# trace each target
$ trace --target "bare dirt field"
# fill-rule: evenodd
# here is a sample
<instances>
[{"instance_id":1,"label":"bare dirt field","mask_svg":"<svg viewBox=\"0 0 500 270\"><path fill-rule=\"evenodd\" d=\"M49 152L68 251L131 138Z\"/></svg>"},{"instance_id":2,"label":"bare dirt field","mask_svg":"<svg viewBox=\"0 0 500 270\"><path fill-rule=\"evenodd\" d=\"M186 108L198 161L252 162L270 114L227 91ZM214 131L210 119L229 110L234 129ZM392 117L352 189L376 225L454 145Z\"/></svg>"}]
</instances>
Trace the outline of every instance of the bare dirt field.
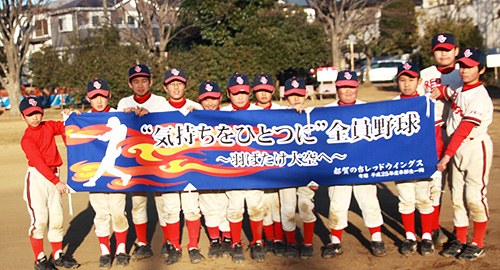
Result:
<instances>
[{"instance_id":1,"label":"bare dirt field","mask_svg":"<svg viewBox=\"0 0 500 270\"><path fill-rule=\"evenodd\" d=\"M500 88L493 88L489 91L495 105L494 120L489 129L494 145L494 158L488 188L488 197L491 218L489 222L485 240L486 256L472 262L463 262L453 258L446 258L439 255L440 247L434 255L426 257L417 254L407 257L398 253L398 247L404 239L404 233L400 216L397 211L398 200L395 185L391 182L379 184L379 197L384 217L383 236L388 251L386 257L374 257L369 252L370 235L362 220L360 210L353 198L349 215L349 225L344 233L343 240L344 254L327 260L320 257L320 247L329 241L329 231L327 224L329 201L326 187L320 187L315 196L317 219L314 240L314 257L308 260L290 259L269 254L264 262L255 262L250 259L249 250L246 254L247 260L241 264L235 264L229 259L207 259L196 265L190 263L186 248L188 240L185 225L182 234L183 257L180 262L167 267L159 255L162 238L161 229L157 223L156 211L151 211L148 232L155 256L139 262L131 262L127 269L301 269L462 269L500 269L500 202L498 198L500 191ZM20 140L27 125L18 117L10 117L8 111L0 116L0 168L1 174L0 207L0 245L3 251L0 263L0 269L33 269L34 260L28 236L29 218L25 203L22 198L23 182L27 167L27 161L20 146ZM65 211L65 230L64 245L67 254L71 254L82 264L80 269L98 269L100 252L98 242L93 230L93 219L94 213L88 202L88 193L72 194L73 216L68 215L68 195L63 196ZM372 86L361 86L359 90L359 99L369 102L391 99L398 94L392 83ZM453 223L450 202L450 193L447 186L443 197L441 224L444 229L450 236L453 230ZM206 255L209 243L205 230L202 226L200 241L202 254ZM308 106L320 106L335 101L331 98L320 100L318 98L314 101L308 100ZM45 119L61 119L56 109L49 109L45 115ZM132 225L129 231L127 245L129 251L135 239L135 232ZM59 140L61 154L66 163L66 151L63 142ZM244 219L244 234L250 234L249 220ZM298 223L298 235L301 235L302 223L297 213ZM45 249L47 254L51 251L49 243L45 239ZM66 164L62 168L62 180L66 177ZM131 209L127 209L129 218ZM469 230L469 236L472 231L472 226ZM244 243L248 242L244 236Z\"/></svg>"}]
</instances>

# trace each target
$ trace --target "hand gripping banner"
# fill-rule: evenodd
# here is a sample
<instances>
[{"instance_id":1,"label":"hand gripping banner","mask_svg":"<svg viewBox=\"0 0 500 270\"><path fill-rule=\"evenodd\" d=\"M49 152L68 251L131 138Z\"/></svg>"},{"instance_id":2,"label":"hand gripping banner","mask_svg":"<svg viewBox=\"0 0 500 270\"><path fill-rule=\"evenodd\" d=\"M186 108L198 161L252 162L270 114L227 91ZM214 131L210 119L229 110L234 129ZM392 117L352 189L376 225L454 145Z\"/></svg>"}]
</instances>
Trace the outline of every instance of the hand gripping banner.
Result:
<instances>
[{"instance_id":1,"label":"hand gripping banner","mask_svg":"<svg viewBox=\"0 0 500 270\"><path fill-rule=\"evenodd\" d=\"M218 111L207 111L151 113L143 117L119 112L111 113L85 113L78 116L73 114L66 120L66 130L68 154L68 184L76 191L112 192L135 191L163 191L221 189L260 189L305 186L311 183L321 185L333 185L356 184L428 178L436 171L437 158L435 137L433 104L425 97L414 98L337 107L313 108L307 113L299 114L295 109L224 112Z\"/></svg>"}]
</instances>

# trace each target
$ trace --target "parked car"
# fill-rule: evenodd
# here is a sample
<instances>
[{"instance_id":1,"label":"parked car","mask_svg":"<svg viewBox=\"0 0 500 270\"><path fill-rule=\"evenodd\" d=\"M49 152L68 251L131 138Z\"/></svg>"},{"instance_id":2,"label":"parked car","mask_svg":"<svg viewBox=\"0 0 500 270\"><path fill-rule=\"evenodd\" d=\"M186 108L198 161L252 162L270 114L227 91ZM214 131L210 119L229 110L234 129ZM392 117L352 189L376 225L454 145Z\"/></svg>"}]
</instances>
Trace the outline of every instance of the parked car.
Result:
<instances>
[{"instance_id":1,"label":"parked car","mask_svg":"<svg viewBox=\"0 0 500 270\"><path fill-rule=\"evenodd\" d=\"M394 81L397 74L397 67L402 64L407 62L403 60L391 59L386 60L376 60L372 61L369 73L369 77L371 82L385 82ZM363 73L362 78L363 83L367 77L365 65L362 69Z\"/></svg>"}]
</instances>

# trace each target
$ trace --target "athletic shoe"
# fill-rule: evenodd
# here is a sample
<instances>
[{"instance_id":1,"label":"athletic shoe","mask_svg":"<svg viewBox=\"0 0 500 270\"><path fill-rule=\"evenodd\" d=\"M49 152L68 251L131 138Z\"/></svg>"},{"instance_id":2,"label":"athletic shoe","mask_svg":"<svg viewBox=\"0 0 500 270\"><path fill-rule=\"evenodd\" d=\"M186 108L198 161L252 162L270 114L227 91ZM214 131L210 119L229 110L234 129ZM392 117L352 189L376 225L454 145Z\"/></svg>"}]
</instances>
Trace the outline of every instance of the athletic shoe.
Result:
<instances>
[{"instance_id":1,"label":"athletic shoe","mask_svg":"<svg viewBox=\"0 0 500 270\"><path fill-rule=\"evenodd\" d=\"M298 256L299 252L297 244L291 243L289 243L286 247L285 251L284 256L288 258L294 258Z\"/></svg>"},{"instance_id":2,"label":"athletic shoe","mask_svg":"<svg viewBox=\"0 0 500 270\"><path fill-rule=\"evenodd\" d=\"M250 254L252 259L258 261L264 261L266 256L265 254L266 254L265 250L261 242L262 241L258 241L256 242L250 246L251 251Z\"/></svg>"},{"instance_id":3,"label":"athletic shoe","mask_svg":"<svg viewBox=\"0 0 500 270\"><path fill-rule=\"evenodd\" d=\"M458 259L462 260L471 261L475 260L480 257L484 256L485 254L484 248L480 248L474 243L468 243L465 248L465 249L458 257Z\"/></svg>"},{"instance_id":4,"label":"athletic shoe","mask_svg":"<svg viewBox=\"0 0 500 270\"><path fill-rule=\"evenodd\" d=\"M74 258L67 256L63 253L60 253L60 255L58 259L56 260L52 259L53 263L56 267L63 267L68 269L72 269L77 268L80 266Z\"/></svg>"},{"instance_id":5,"label":"athletic shoe","mask_svg":"<svg viewBox=\"0 0 500 270\"><path fill-rule=\"evenodd\" d=\"M210 245L208 253L208 257L211 258L217 258L221 256L221 244L219 240L220 239L212 239Z\"/></svg>"},{"instance_id":6,"label":"athletic shoe","mask_svg":"<svg viewBox=\"0 0 500 270\"><path fill-rule=\"evenodd\" d=\"M428 239L425 239L421 241L420 246L420 252L422 256L426 256L430 255L434 253L434 248L433 241Z\"/></svg>"},{"instance_id":7,"label":"athletic shoe","mask_svg":"<svg viewBox=\"0 0 500 270\"><path fill-rule=\"evenodd\" d=\"M379 257L385 256L387 253L385 246L385 243L382 241L372 241L370 246L370 250L372 254L373 255Z\"/></svg>"},{"instance_id":8,"label":"athletic shoe","mask_svg":"<svg viewBox=\"0 0 500 270\"><path fill-rule=\"evenodd\" d=\"M221 255L219 255L223 258L226 258L234 256L233 255L234 251L232 247L232 239L224 237L224 239L221 244Z\"/></svg>"},{"instance_id":9,"label":"athletic shoe","mask_svg":"<svg viewBox=\"0 0 500 270\"><path fill-rule=\"evenodd\" d=\"M435 246L439 246L439 247L443 246L447 241L448 243L448 237L444 233L440 227L439 229L432 230L432 238Z\"/></svg>"},{"instance_id":10,"label":"athletic shoe","mask_svg":"<svg viewBox=\"0 0 500 270\"><path fill-rule=\"evenodd\" d=\"M273 239L266 239L264 243L264 248L266 253L273 253L274 251L274 243Z\"/></svg>"},{"instance_id":11,"label":"athletic shoe","mask_svg":"<svg viewBox=\"0 0 500 270\"><path fill-rule=\"evenodd\" d=\"M199 249L195 248L191 249L188 252L190 260L191 263L196 264L200 262L204 259L205 259L203 255L201 254Z\"/></svg>"},{"instance_id":12,"label":"athletic shoe","mask_svg":"<svg viewBox=\"0 0 500 270\"><path fill-rule=\"evenodd\" d=\"M240 243L236 243L233 248L232 261L236 263L240 263L244 261L245 261L245 256L242 244Z\"/></svg>"},{"instance_id":13,"label":"athletic shoe","mask_svg":"<svg viewBox=\"0 0 500 270\"><path fill-rule=\"evenodd\" d=\"M168 255L169 250L173 247L172 246L168 240L167 241L166 243L163 243L160 254L161 254L162 257L166 258Z\"/></svg>"},{"instance_id":14,"label":"athletic shoe","mask_svg":"<svg viewBox=\"0 0 500 270\"><path fill-rule=\"evenodd\" d=\"M326 259L331 258L332 258L343 253L342 244L330 243L325 246L322 247L322 252L321 256Z\"/></svg>"},{"instance_id":15,"label":"athletic shoe","mask_svg":"<svg viewBox=\"0 0 500 270\"><path fill-rule=\"evenodd\" d=\"M34 265L34 269L37 270L52 270L57 269L54 265L51 260L47 260L47 259L44 255L44 257L36 261Z\"/></svg>"},{"instance_id":16,"label":"athletic shoe","mask_svg":"<svg viewBox=\"0 0 500 270\"><path fill-rule=\"evenodd\" d=\"M286 245L284 241L279 240L274 243L274 255L277 256L283 256L285 253L286 249Z\"/></svg>"},{"instance_id":17,"label":"athletic shoe","mask_svg":"<svg viewBox=\"0 0 500 270\"><path fill-rule=\"evenodd\" d=\"M107 254L109 255L101 255L99 259L99 267L102 269L107 269L111 268L113 259L111 254Z\"/></svg>"},{"instance_id":18,"label":"athletic shoe","mask_svg":"<svg viewBox=\"0 0 500 270\"><path fill-rule=\"evenodd\" d=\"M177 262L181 259L182 255L182 251L177 249L174 247L173 247L169 250L167 258L166 257L165 262L168 266L169 265L173 264Z\"/></svg>"},{"instance_id":19,"label":"athletic shoe","mask_svg":"<svg viewBox=\"0 0 500 270\"><path fill-rule=\"evenodd\" d=\"M132 258L131 256L132 261L137 261L148 258L153 256L153 253L150 245L142 245L134 244L135 246L135 248L132 254Z\"/></svg>"},{"instance_id":20,"label":"athletic shoe","mask_svg":"<svg viewBox=\"0 0 500 270\"><path fill-rule=\"evenodd\" d=\"M312 257L314 249L312 245L304 245L300 253L300 258L303 259L308 259Z\"/></svg>"},{"instance_id":21,"label":"athletic shoe","mask_svg":"<svg viewBox=\"0 0 500 270\"><path fill-rule=\"evenodd\" d=\"M117 267L124 267L129 265L130 255L129 255L125 253L120 253L115 256L116 264Z\"/></svg>"},{"instance_id":22,"label":"athletic shoe","mask_svg":"<svg viewBox=\"0 0 500 270\"><path fill-rule=\"evenodd\" d=\"M464 245L458 240L453 240L447 248L443 250L440 254L445 257L454 257L460 254L464 248Z\"/></svg>"},{"instance_id":23,"label":"athletic shoe","mask_svg":"<svg viewBox=\"0 0 500 270\"><path fill-rule=\"evenodd\" d=\"M412 254L416 252L418 242L410 239L405 239L400 248L400 253L407 256Z\"/></svg>"}]
</instances>

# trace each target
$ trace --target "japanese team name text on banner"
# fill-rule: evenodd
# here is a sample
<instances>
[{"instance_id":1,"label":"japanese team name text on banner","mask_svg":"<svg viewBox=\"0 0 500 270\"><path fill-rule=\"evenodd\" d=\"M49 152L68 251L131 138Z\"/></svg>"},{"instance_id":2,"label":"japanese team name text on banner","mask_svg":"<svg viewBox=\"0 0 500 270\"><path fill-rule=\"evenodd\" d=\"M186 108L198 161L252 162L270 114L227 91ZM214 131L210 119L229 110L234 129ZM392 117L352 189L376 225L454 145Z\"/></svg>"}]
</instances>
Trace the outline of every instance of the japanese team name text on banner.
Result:
<instances>
[{"instance_id":1,"label":"japanese team name text on banner","mask_svg":"<svg viewBox=\"0 0 500 270\"><path fill-rule=\"evenodd\" d=\"M260 189L305 186L313 181L320 185L358 184L428 178L436 171L435 166L437 162L433 105L424 97L337 107L315 108L309 113L300 114L293 109L226 112L216 111L193 111L185 115L180 112L151 113L143 117L120 112L112 113L85 113L78 116L73 114L66 120L66 130L68 154L68 184L76 191L110 192L137 191L165 191L218 189Z\"/></svg>"}]
</instances>

